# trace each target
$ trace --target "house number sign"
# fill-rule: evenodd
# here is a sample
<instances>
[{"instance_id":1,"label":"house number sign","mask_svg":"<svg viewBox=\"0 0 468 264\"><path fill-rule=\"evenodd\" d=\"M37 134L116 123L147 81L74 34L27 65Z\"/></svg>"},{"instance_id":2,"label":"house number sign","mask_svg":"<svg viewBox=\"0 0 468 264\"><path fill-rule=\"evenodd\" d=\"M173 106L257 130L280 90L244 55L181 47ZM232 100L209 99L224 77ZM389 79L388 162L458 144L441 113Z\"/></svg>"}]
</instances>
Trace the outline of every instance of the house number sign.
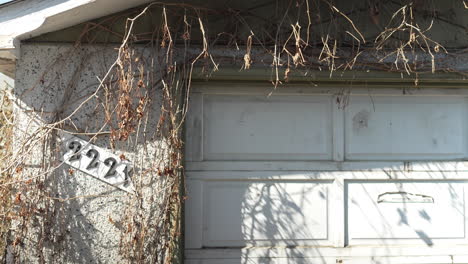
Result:
<instances>
[{"instance_id":1,"label":"house number sign","mask_svg":"<svg viewBox=\"0 0 468 264\"><path fill-rule=\"evenodd\" d=\"M63 145L64 151L61 158L64 163L74 168L94 177L119 189L132 193L134 192L134 187L131 180L133 168L130 162L123 160L118 156L105 149L96 146L86 141L74 136L68 136L63 139Z\"/></svg>"}]
</instances>

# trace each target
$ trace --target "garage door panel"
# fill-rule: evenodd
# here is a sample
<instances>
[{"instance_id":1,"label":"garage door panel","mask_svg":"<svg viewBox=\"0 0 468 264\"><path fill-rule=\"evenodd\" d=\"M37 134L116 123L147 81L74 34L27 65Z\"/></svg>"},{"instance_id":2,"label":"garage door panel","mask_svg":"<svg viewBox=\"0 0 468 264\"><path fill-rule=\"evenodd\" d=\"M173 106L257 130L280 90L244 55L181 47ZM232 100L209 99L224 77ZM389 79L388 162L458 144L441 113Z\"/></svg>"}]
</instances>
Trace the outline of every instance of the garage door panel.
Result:
<instances>
[{"instance_id":1,"label":"garage door panel","mask_svg":"<svg viewBox=\"0 0 468 264\"><path fill-rule=\"evenodd\" d=\"M375 261L374 257L379 256L383 262L396 257L425 256L432 261L435 256L459 256L465 253L463 246L468 245L465 189L468 179L466 173L467 143L468 93L458 94L448 90L418 91L404 96L394 89L379 89L375 95L368 95L368 89L351 92L349 103L343 108L335 103L341 96L331 96L337 89L299 93L286 89L269 97L261 94L260 89L245 87L239 90L199 89L193 100L195 105L187 120L187 187L185 246L188 252L199 252L187 258L201 260L211 259L215 263L230 259L241 263L247 253L259 250L303 250L307 257L336 262L346 256L345 261ZM275 257L262 251L250 259L267 262ZM276 257L284 262L297 262L296 255L287 252ZM229 255L225 252L239 250L239 255Z\"/></svg>"},{"instance_id":2,"label":"garage door panel","mask_svg":"<svg viewBox=\"0 0 468 264\"><path fill-rule=\"evenodd\" d=\"M204 197L203 208L204 217L203 236L204 246L218 246L271 245L281 244L292 245L310 244L309 242L315 240L328 240L328 192L329 182L314 182L298 181L294 182L260 181L241 182L237 181L208 181L203 184Z\"/></svg>"},{"instance_id":3,"label":"garage door panel","mask_svg":"<svg viewBox=\"0 0 468 264\"><path fill-rule=\"evenodd\" d=\"M273 96L267 97L263 95L205 95L203 99L203 160L329 160L332 156L332 105L330 96Z\"/></svg>"},{"instance_id":4,"label":"garage door panel","mask_svg":"<svg viewBox=\"0 0 468 264\"><path fill-rule=\"evenodd\" d=\"M466 104L463 98L452 97L448 98L388 96L360 97L352 97L350 104L346 111L345 116L346 158L353 160L398 160L447 159L462 158L466 156L466 143L465 139L467 135L464 123L466 118Z\"/></svg>"},{"instance_id":5,"label":"garage door panel","mask_svg":"<svg viewBox=\"0 0 468 264\"><path fill-rule=\"evenodd\" d=\"M388 241L384 243L396 243L402 239L414 239L429 245L434 244L434 239L465 239L465 196L464 191L465 183L453 181L438 182L434 181L405 181L371 182L352 182L347 184L347 227L350 244L368 243L372 239L376 243L382 243L382 239ZM367 240L364 242L359 240Z\"/></svg>"}]
</instances>

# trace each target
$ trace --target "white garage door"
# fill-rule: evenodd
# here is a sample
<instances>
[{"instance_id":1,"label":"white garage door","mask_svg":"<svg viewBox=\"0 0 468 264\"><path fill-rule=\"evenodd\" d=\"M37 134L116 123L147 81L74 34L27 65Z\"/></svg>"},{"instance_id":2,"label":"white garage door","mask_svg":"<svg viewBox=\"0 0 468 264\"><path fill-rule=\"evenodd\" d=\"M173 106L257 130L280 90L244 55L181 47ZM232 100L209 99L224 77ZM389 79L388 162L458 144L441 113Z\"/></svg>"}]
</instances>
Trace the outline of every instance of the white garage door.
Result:
<instances>
[{"instance_id":1,"label":"white garage door","mask_svg":"<svg viewBox=\"0 0 468 264\"><path fill-rule=\"evenodd\" d=\"M346 108L336 103L340 97L333 94L339 90L330 88L320 90L296 86L281 89L268 96L270 89L248 85L211 84L206 86L199 85L192 96L186 131L187 187L185 246L186 264L215 263L468 263L468 249L465 186L468 179L468 163L464 162L468 155L468 94L460 90L419 90L407 95L396 89L353 90Z\"/></svg>"}]
</instances>

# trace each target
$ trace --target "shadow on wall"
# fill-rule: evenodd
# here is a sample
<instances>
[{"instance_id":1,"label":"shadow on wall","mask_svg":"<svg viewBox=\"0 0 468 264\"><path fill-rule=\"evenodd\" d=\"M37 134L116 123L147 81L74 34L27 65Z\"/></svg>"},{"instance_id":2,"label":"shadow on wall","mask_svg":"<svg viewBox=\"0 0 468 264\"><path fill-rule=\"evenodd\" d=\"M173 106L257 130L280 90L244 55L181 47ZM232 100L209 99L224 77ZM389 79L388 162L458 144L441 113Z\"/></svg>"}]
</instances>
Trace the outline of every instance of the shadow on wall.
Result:
<instances>
[{"instance_id":1,"label":"shadow on wall","mask_svg":"<svg viewBox=\"0 0 468 264\"><path fill-rule=\"evenodd\" d=\"M299 246L304 246L306 239L314 245L319 245L318 241L328 239L328 211L327 206L329 182L318 182L312 183L304 181L296 181L294 182L252 182L246 184L246 190L241 208L241 230L243 239L248 246L279 246L288 248L288 251L268 251L267 255L262 256L266 260L270 257L285 258L284 263L307 263L308 261L302 250L294 250ZM242 257L242 264L249 264L249 250L247 249ZM315 257L321 257L321 262L325 263L318 248L311 248Z\"/></svg>"},{"instance_id":2,"label":"shadow on wall","mask_svg":"<svg viewBox=\"0 0 468 264\"><path fill-rule=\"evenodd\" d=\"M252 263L311 263L313 257L313 263L330 263L331 259L340 259L331 254L337 230L345 230L338 235L343 238L346 246L370 248L369 245L374 245L378 248L368 252L371 263L390 263L383 256L400 257L402 252L395 252L395 245L417 245L430 248L451 239L463 239L465 227L464 200L464 189L467 181L443 179L453 177L440 170L434 174L446 176L433 179L432 173L427 173L428 180L346 180L344 188L333 190L333 181L313 180L250 180L226 182L206 182L205 213L206 228L203 239L206 247L240 248L240 263L245 264ZM335 211L344 208L344 226L335 228ZM336 191L342 191L345 198L343 207L333 207ZM363 172L341 172L352 174L355 178L363 177ZM345 248L338 254L351 254ZM230 263L239 263L231 258ZM425 166L424 162L418 166Z\"/></svg>"}]
</instances>

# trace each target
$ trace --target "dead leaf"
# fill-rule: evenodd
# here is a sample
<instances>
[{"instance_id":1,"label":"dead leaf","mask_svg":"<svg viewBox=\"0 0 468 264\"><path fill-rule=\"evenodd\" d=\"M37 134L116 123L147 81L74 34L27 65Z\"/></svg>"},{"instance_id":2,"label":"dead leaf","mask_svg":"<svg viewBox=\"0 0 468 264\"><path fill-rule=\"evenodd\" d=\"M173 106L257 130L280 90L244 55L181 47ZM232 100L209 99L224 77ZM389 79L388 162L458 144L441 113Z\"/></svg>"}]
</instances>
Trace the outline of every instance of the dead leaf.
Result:
<instances>
[{"instance_id":1,"label":"dead leaf","mask_svg":"<svg viewBox=\"0 0 468 264\"><path fill-rule=\"evenodd\" d=\"M15 200L15 204L17 204L21 203L22 199L21 198L21 194L22 196L21 192L18 192L16 195Z\"/></svg>"}]
</instances>

